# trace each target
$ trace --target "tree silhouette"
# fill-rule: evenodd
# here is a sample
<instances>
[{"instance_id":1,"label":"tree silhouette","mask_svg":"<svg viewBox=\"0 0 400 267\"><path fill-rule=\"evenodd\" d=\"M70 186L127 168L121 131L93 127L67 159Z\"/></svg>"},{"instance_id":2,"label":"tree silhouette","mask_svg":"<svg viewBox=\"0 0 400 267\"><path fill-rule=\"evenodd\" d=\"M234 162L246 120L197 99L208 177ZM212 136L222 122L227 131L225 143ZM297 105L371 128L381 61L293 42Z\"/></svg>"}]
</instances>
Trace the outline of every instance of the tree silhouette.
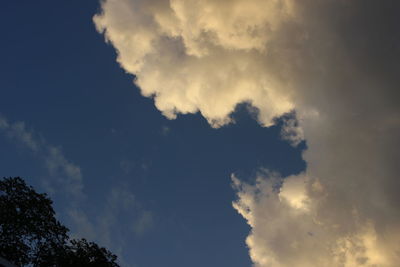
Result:
<instances>
[{"instance_id":1,"label":"tree silhouette","mask_svg":"<svg viewBox=\"0 0 400 267\"><path fill-rule=\"evenodd\" d=\"M104 248L99 247L95 242L89 242L85 239L78 240L72 240L68 248L63 255L62 259L59 260L59 266L97 266L101 267L114 266L118 266L115 262L117 257L111 253L111 252Z\"/></svg>"},{"instance_id":2,"label":"tree silhouette","mask_svg":"<svg viewBox=\"0 0 400 267\"><path fill-rule=\"evenodd\" d=\"M0 182L0 256L17 265L22 266L97 266L101 267L114 266L119 266L116 262L116 256L106 249L84 239L76 240L69 238L68 233L69 230L56 219L51 199L45 194L39 194L32 187L27 185L23 179L16 177L14 178L3 178Z\"/></svg>"}]
</instances>

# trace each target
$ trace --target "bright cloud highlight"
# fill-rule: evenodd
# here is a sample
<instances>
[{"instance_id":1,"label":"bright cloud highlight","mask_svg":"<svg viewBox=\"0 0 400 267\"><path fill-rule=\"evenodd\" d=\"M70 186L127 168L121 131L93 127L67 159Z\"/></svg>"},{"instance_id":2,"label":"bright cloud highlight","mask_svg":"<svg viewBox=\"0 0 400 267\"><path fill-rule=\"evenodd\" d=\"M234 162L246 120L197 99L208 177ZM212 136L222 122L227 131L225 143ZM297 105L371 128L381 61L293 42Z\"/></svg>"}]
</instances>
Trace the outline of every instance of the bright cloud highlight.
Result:
<instances>
[{"instance_id":1,"label":"bright cloud highlight","mask_svg":"<svg viewBox=\"0 0 400 267\"><path fill-rule=\"evenodd\" d=\"M214 128L231 122L230 116L238 103L247 102L258 110L258 120L263 127L273 124L275 118L296 110L298 125L292 121L287 122L281 135L295 145L304 138L309 148L304 154L308 169L303 174L284 178L270 172L261 172L255 184L245 184L233 178L238 197L233 206L248 222L252 230L246 241L255 267L284 266L366 266L395 267L400 261L400 214L399 173L400 121L399 100L400 39L398 31L400 21L397 11L400 5L395 1L329 0L325 1L265 0L201 1L107 0L102 2L102 11L94 19L97 28L118 51L118 61L127 72L136 75L136 82L144 96L153 97L157 108L168 118L175 118L177 114L200 112Z\"/></svg>"}]
</instances>

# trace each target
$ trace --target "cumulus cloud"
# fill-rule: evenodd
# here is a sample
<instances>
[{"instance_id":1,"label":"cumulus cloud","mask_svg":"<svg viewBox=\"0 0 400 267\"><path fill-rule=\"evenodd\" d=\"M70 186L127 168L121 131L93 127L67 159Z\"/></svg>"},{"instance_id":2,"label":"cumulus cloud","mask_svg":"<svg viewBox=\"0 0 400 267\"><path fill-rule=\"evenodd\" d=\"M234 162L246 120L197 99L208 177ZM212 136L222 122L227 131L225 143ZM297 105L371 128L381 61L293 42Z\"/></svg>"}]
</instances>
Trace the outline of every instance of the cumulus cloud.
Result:
<instances>
[{"instance_id":1,"label":"cumulus cloud","mask_svg":"<svg viewBox=\"0 0 400 267\"><path fill-rule=\"evenodd\" d=\"M304 0L241 0L221 1L104 0L102 4L102 12L94 17L97 28L118 51L118 61L127 72L136 75L136 82L144 96L153 97L157 108L167 117L175 118L176 114L200 112L214 128L231 122L230 115L239 103L247 102L258 110L258 119L261 125L268 126L274 123L274 119L295 110L298 122L288 120L281 134L295 145L304 138L308 147L303 156L307 163L307 169L303 174L286 178L272 173L260 174L255 184L245 184L234 178L238 196L234 206L248 222L252 229L247 241L251 258L256 266L371 266L395 267L400 260L400 208L399 152L400 142L399 77L397 72L400 68L399 1L345 0Z\"/></svg>"},{"instance_id":2,"label":"cumulus cloud","mask_svg":"<svg viewBox=\"0 0 400 267\"><path fill-rule=\"evenodd\" d=\"M348 267L365 266L396 266L398 261L398 241L400 237L400 233L396 227L387 229L383 232L377 229L376 221L371 218L364 218L356 207L335 207L349 212L348 217L336 219L340 214L332 208L324 212L329 212L333 219L329 219L321 213L321 203L312 195L317 195L327 197L332 192L325 189L318 180L311 181L304 174L297 176L286 177L283 181L277 174L265 173L260 173L255 183L251 185L242 182L234 176L232 178L234 186L238 191L238 200L233 203L234 208L244 217L252 228L251 234L247 238L246 242L250 250L250 256L256 266L302 266L344 266ZM338 205L336 198L328 205ZM340 224L338 220L346 220L346 224ZM345 201L346 206L355 204ZM282 187L278 184L283 182ZM322 204L323 208L328 207ZM348 229L351 224L352 229Z\"/></svg>"},{"instance_id":3,"label":"cumulus cloud","mask_svg":"<svg viewBox=\"0 0 400 267\"><path fill-rule=\"evenodd\" d=\"M276 88L280 86L265 70L265 59L274 48L267 47L284 23L292 17L292 4L288 1L119 1L112 0L102 2L103 12L93 18L97 27L118 50L118 61L127 72L135 74L143 95L154 97L156 107L167 117L174 118L177 113L194 113L200 111L214 127L230 122L229 115L238 103L246 101L260 109L260 118L264 124L269 125L273 117L288 111L293 107L288 95Z\"/></svg>"}]
</instances>

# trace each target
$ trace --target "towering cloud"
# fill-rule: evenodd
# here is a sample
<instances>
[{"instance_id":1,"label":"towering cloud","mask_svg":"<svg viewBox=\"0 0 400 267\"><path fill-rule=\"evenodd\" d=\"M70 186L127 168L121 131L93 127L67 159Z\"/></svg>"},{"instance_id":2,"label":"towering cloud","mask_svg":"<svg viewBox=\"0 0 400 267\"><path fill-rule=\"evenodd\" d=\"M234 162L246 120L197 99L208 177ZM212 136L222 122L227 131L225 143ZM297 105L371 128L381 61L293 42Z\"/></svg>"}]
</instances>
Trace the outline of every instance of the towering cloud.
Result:
<instances>
[{"instance_id":1,"label":"towering cloud","mask_svg":"<svg viewBox=\"0 0 400 267\"><path fill-rule=\"evenodd\" d=\"M234 177L233 181L239 195L234 207L244 216L253 230L246 241L255 266L346 266L396 266L400 259L400 183L399 177L400 137L399 78L397 72L400 67L399 5L397 1L347 0L307 0L303 1L287 0L169 0L107 0L102 2L102 12L93 18L97 27L118 51L118 61L126 71L136 76L136 82L144 96L153 97L157 108L167 117L174 118L177 113L201 113L215 128L231 122L230 115L238 103L247 102L258 109L258 121L264 126L272 125L274 118L295 110L298 117L300 128L293 128L293 122L288 122L282 134L295 145L301 136L306 139L309 148L304 154L308 169L303 174L284 178L267 171L262 171L254 185L244 184Z\"/></svg>"}]
</instances>

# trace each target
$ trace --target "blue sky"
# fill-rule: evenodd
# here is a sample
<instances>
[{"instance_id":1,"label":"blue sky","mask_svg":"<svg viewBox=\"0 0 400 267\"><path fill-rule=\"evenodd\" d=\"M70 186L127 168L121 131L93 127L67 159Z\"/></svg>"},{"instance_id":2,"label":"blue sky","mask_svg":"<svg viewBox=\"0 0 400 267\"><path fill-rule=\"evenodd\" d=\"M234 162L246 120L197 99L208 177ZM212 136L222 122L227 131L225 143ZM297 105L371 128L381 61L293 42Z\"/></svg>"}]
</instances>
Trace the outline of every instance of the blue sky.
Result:
<instances>
[{"instance_id":1,"label":"blue sky","mask_svg":"<svg viewBox=\"0 0 400 267\"><path fill-rule=\"evenodd\" d=\"M133 76L125 72L115 60L116 52L95 29L92 18L99 10L98 0L75 1L8 1L2 4L0 20L2 36L1 48L0 113L9 125L25 125L19 130L27 134L42 147L41 152L33 151L11 127L0 134L0 166L2 176L22 176L40 192L49 192L43 182L69 175L49 171L47 149L56 148L60 159L58 167L73 166L81 170L84 197L75 200L62 188L56 186L51 194L60 218L76 235L88 237L116 252L126 266L251 266L245 241L250 229L246 222L231 206L236 197L231 185L231 173L246 181L251 181L262 168L274 170L285 176L299 173L306 168L301 154L305 147L304 143L295 148L280 138L280 125L263 128L244 105L239 106L233 116L236 122L214 130L200 114L180 115L174 120L167 119L154 106L152 99L141 96L139 89L133 84ZM91 223L89 228L81 228L70 217L66 209L76 201L74 208L84 212ZM102 227L108 227L109 233L106 238Z\"/></svg>"},{"instance_id":2,"label":"blue sky","mask_svg":"<svg viewBox=\"0 0 400 267\"><path fill-rule=\"evenodd\" d=\"M40 192L47 192L53 200L59 218L70 228L73 235L93 240L117 253L122 266L179 266L332 267L396 267L400 261L399 165L400 151L400 94L398 89L400 64L399 1L391 0L306 1L288 0L115 0L43 1L7 1L1 7L0 82L0 166L2 176L22 176Z\"/></svg>"}]
</instances>

